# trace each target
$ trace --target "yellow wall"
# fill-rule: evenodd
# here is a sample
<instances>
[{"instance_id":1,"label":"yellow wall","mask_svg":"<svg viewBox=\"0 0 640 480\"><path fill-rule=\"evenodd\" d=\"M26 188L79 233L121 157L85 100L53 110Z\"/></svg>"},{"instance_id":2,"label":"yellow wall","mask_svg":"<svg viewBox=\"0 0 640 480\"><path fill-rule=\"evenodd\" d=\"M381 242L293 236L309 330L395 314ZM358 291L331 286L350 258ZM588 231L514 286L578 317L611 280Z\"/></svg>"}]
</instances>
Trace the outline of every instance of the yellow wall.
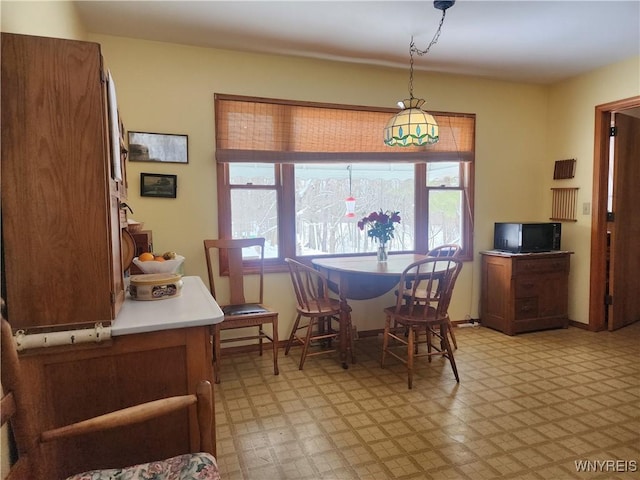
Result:
<instances>
[{"instance_id":1,"label":"yellow wall","mask_svg":"<svg viewBox=\"0 0 640 480\"><path fill-rule=\"evenodd\" d=\"M640 95L640 57L636 57L554 85L549 89L548 144L548 152L545 158L550 163L546 171L553 172L553 161L568 158L577 158L575 179L554 182L550 174L546 176L545 193L550 208L549 188L556 186L579 187L577 223L563 223L563 246L575 252L571 260L569 303L569 317L578 321L588 323L589 297L591 230L591 215L582 215L582 204L592 203L595 117L595 106Z\"/></svg>"},{"instance_id":2,"label":"yellow wall","mask_svg":"<svg viewBox=\"0 0 640 480\"><path fill-rule=\"evenodd\" d=\"M336 103L390 106L407 95L407 72L402 70L280 56L251 54L90 34L85 38L102 44L105 61L115 79L122 118L128 130L189 134L189 165L128 163L129 202L135 213L131 216L153 231L156 251L174 250L186 256L185 273L207 279L201 240L217 235L213 93L226 93ZM416 73L414 93L427 98L427 108L440 111L467 112L477 114L477 139L475 210L475 260L465 264L452 307L453 319L479 316L479 252L491 247L493 222L515 220L548 220L554 160L578 157L577 175L571 186L580 186L579 203L590 201L593 146L593 111L596 104L638 94L638 58L548 87L451 75ZM69 2L2 2L2 31L75 38L85 35ZM564 223L563 248L577 251L572 260L570 318L587 324L590 216L581 216L575 225ZM141 198L138 193L139 172L178 174L178 199ZM267 301L281 311L281 332L286 333L291 323L292 302L288 278L285 274L268 275L266 291ZM389 296L371 302L354 302L354 320L359 330L380 327L380 308L391 300Z\"/></svg>"},{"instance_id":3,"label":"yellow wall","mask_svg":"<svg viewBox=\"0 0 640 480\"><path fill-rule=\"evenodd\" d=\"M2 31L7 32L79 40L86 40L87 33L80 19L72 2L66 1L13 1L1 0L0 5L0 22Z\"/></svg>"},{"instance_id":4,"label":"yellow wall","mask_svg":"<svg viewBox=\"0 0 640 480\"><path fill-rule=\"evenodd\" d=\"M186 256L185 273L207 279L201 240L217 235L216 189L214 155L213 93L222 93L348 104L391 106L406 96L407 71L333 62L241 53L86 34L71 2L1 2L0 7L2 31L17 33L96 41L102 44L106 63L114 75L122 117L128 130L189 134L189 165L129 163L128 171L130 189L129 202L136 213L132 216L153 230L156 251L175 250ZM495 81L462 76L416 73L414 93L426 97L428 110L477 113L477 138L475 212L475 261L465 264L452 308L452 318L478 317L479 287L479 251L491 247L493 222L515 220L546 220L549 215L554 160L577 157L576 177L566 185L579 187L579 205L591 201L592 183L594 109L595 105L640 94L639 57L549 87ZM587 324L590 233L590 216L579 215L576 224L563 224L563 248L574 251L570 284L570 318ZM137 191L140 171L178 174L178 196L177 200L140 198ZM281 312L281 335L289 331L293 309L289 280L284 274L267 276L266 300ZM353 302L354 320L360 330L381 327L381 308L392 299L388 296L368 302ZM6 443L2 443L2 458L6 458Z\"/></svg>"},{"instance_id":5,"label":"yellow wall","mask_svg":"<svg viewBox=\"0 0 640 480\"><path fill-rule=\"evenodd\" d=\"M121 114L128 130L189 134L189 165L129 163L129 203L135 212L132 216L154 231L154 246L157 251L175 250L186 256L185 273L206 276L206 270L202 249L202 238L216 237L217 227L213 99L214 92L347 104L391 106L406 95L407 71L325 61L225 51L105 36L91 35L91 39L101 44L106 61L116 81ZM428 92L429 109L477 113L476 219L476 250L491 248L493 222L498 220L543 219L540 184L543 180L544 137L529 135L544 124L547 114L547 92L544 87L453 76L417 74L413 84L415 93ZM456 292L452 311L454 318L478 317L479 260L476 254L476 262L466 264ZM173 200L138 197L138 180L140 171L178 174L178 198ZM288 276L269 275L266 291L267 301L281 312L281 333L287 332L292 321L293 303ZM360 330L381 327L381 306L391 301L388 296L379 302L354 303L354 322Z\"/></svg>"}]
</instances>

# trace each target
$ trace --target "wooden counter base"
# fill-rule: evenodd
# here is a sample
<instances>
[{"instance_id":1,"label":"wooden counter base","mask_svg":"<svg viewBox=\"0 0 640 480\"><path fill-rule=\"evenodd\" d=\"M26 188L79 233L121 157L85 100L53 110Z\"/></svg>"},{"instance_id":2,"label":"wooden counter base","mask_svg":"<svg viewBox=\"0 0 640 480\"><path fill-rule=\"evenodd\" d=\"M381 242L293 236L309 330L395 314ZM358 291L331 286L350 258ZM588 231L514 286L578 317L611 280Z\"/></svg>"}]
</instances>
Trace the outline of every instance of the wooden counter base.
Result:
<instances>
[{"instance_id":1,"label":"wooden counter base","mask_svg":"<svg viewBox=\"0 0 640 480\"><path fill-rule=\"evenodd\" d=\"M213 383L211 362L212 354L209 325L114 337L104 345L59 347L24 353L20 356L23 373L35 387L31 393L29 409L34 413L36 424L48 429L143 402L168 396L194 393L198 382L204 379ZM144 424L50 444L44 446L45 459L51 468L51 478L64 478L68 475L95 468L116 467L157 460L188 452L198 441L196 412L194 407L188 412L180 412ZM215 427L212 441L215 447Z\"/></svg>"}]
</instances>

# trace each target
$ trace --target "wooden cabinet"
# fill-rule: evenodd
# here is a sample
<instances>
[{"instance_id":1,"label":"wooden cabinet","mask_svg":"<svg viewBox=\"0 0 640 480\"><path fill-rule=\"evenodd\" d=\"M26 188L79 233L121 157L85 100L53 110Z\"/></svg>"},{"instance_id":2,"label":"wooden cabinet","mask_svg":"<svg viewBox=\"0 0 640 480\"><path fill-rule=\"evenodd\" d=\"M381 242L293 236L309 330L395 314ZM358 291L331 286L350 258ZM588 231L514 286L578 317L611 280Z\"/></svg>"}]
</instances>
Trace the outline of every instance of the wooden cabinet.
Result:
<instances>
[{"instance_id":1,"label":"wooden cabinet","mask_svg":"<svg viewBox=\"0 0 640 480\"><path fill-rule=\"evenodd\" d=\"M32 330L40 327L107 322L114 319L124 299L124 289L120 237L120 201L124 194L124 168L115 161L111 149L110 116L118 113L109 110L107 82L99 44L94 43L2 33L1 49L2 203L3 291L12 327Z\"/></svg>"},{"instance_id":2,"label":"wooden cabinet","mask_svg":"<svg viewBox=\"0 0 640 480\"><path fill-rule=\"evenodd\" d=\"M44 351L24 352L20 359L22 374L31 384L43 388L33 388L28 397L28 408L39 431L56 427L136 404L169 396L195 393L197 383L202 380L212 381L210 326L198 326L154 332L119 336L99 344L84 344L71 347L49 347ZM90 469L131 465L165 458L195 450L199 442L195 405L189 412L181 411L137 425L50 443L43 446L42 451L52 479L58 479ZM213 442L215 446L215 428Z\"/></svg>"},{"instance_id":3,"label":"wooden cabinet","mask_svg":"<svg viewBox=\"0 0 640 480\"><path fill-rule=\"evenodd\" d=\"M126 173L121 147L121 131L110 80L103 67L100 45L94 43L2 33L1 51L2 191L2 293L7 302L8 318L13 330L23 330L40 339L50 330L70 330L99 322L114 329L126 314L121 236L127 223L120 206L126 195ZM138 403L167 396L194 393L199 380L212 380L210 325L188 326L113 337L97 344L76 342L70 345L21 350L20 356L22 375L31 380L28 409L33 416L37 432ZM159 420L80 439L71 439L42 447L52 478L63 478L69 474L91 468L119 466L155 460L191 450L197 443L196 407L187 412L178 412Z\"/></svg>"},{"instance_id":4,"label":"wooden cabinet","mask_svg":"<svg viewBox=\"0 0 640 480\"><path fill-rule=\"evenodd\" d=\"M530 331L568 326L567 306L568 302L568 278L571 252L554 252L530 254L513 254L491 251L482 252L481 295L481 309L480 318L482 325L499 330L509 335Z\"/></svg>"}]
</instances>

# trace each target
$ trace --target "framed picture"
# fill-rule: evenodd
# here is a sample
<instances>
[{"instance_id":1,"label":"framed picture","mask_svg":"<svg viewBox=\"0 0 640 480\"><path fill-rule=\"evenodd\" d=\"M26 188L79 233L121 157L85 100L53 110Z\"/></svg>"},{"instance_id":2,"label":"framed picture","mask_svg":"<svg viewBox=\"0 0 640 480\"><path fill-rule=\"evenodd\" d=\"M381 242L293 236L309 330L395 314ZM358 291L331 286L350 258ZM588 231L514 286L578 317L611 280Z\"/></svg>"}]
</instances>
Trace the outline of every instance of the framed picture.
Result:
<instances>
[{"instance_id":1,"label":"framed picture","mask_svg":"<svg viewBox=\"0 0 640 480\"><path fill-rule=\"evenodd\" d=\"M146 173L140 173L140 195L144 197L153 197L176 198L177 192L177 175Z\"/></svg>"},{"instance_id":2,"label":"framed picture","mask_svg":"<svg viewBox=\"0 0 640 480\"><path fill-rule=\"evenodd\" d=\"M129 161L135 161L158 162L169 163L188 163L188 135L165 134L138 132L128 131L129 153Z\"/></svg>"}]
</instances>

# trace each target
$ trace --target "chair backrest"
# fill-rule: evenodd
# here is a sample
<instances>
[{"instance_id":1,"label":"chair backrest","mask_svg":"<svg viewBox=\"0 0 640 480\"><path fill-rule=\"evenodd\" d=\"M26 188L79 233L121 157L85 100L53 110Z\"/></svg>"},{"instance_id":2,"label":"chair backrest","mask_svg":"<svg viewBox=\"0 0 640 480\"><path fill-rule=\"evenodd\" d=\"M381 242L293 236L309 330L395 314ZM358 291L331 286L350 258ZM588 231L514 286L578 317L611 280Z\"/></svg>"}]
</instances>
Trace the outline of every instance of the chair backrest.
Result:
<instances>
[{"instance_id":1,"label":"chair backrest","mask_svg":"<svg viewBox=\"0 0 640 480\"><path fill-rule=\"evenodd\" d=\"M3 317L1 323L1 336L0 353L2 390L3 394L0 407L2 427L8 423L11 427L11 431L15 444L15 458L10 459L11 463L16 462L12 467L6 479L24 479L39 478L39 474L34 468L40 464L37 437L30 418L27 406L28 392L24 391L20 381L22 377L16 348L13 342L11 327Z\"/></svg>"},{"instance_id":2,"label":"chair backrest","mask_svg":"<svg viewBox=\"0 0 640 480\"><path fill-rule=\"evenodd\" d=\"M217 249L219 262L228 264L229 292L229 302L222 302L231 305L241 305L247 303L263 303L264 261L264 252L265 238L258 237L245 239L207 239L203 240L208 273L210 290L215 299L221 302L216 295L212 254L212 249ZM247 248L255 249L255 256L250 258L258 260L258 291L257 298L252 301L248 302L246 298L244 275L243 250Z\"/></svg>"},{"instance_id":3,"label":"chair backrest","mask_svg":"<svg viewBox=\"0 0 640 480\"><path fill-rule=\"evenodd\" d=\"M399 284L399 293L397 297L396 312L400 311L403 305L408 305L409 315L420 314L426 317L435 309L436 318L445 318L448 314L448 310L456 280L463 266L463 262L453 257L446 256L444 257L427 257L410 265L403 271ZM425 304L432 309L421 307Z\"/></svg>"},{"instance_id":4,"label":"chair backrest","mask_svg":"<svg viewBox=\"0 0 640 480\"><path fill-rule=\"evenodd\" d=\"M284 258L288 265L293 287L295 292L297 304L300 309L311 312L320 312L327 307L329 303L327 279L320 272L308 266L289 258Z\"/></svg>"},{"instance_id":5,"label":"chair backrest","mask_svg":"<svg viewBox=\"0 0 640 480\"><path fill-rule=\"evenodd\" d=\"M427 252L427 256L434 257L452 257L457 258L460 254L462 249L460 245L456 244L444 244L433 248Z\"/></svg>"}]
</instances>

